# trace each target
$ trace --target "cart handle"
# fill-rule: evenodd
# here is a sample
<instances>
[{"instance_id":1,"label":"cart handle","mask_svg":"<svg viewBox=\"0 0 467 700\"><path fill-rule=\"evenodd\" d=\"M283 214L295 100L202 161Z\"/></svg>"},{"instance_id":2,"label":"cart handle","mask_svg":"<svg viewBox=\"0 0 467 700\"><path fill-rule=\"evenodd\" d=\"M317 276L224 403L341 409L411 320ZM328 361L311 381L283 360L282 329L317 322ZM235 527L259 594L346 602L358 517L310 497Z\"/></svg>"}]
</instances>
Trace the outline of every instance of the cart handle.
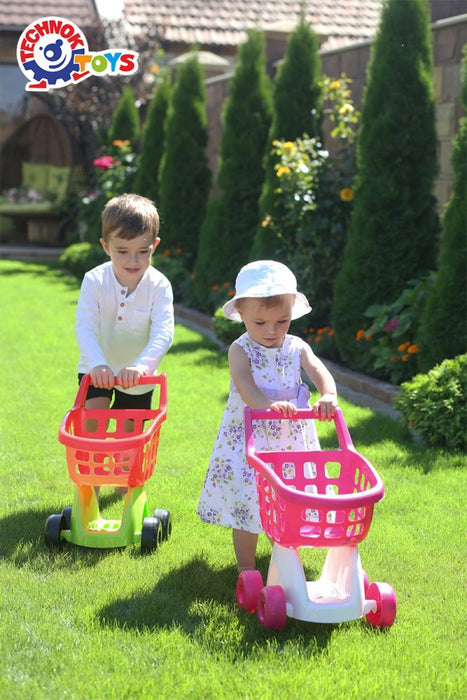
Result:
<instances>
[{"instance_id":1,"label":"cart handle","mask_svg":"<svg viewBox=\"0 0 467 700\"><path fill-rule=\"evenodd\" d=\"M163 373L158 375L143 375L140 377L138 385L160 385L159 405L159 409L166 410L167 402L167 375ZM88 389L91 384L91 379L90 374L84 374L81 380L74 404L72 410L84 407ZM115 378L114 385L117 386L121 383Z\"/></svg>"},{"instance_id":2,"label":"cart handle","mask_svg":"<svg viewBox=\"0 0 467 700\"><path fill-rule=\"evenodd\" d=\"M271 409L252 409L245 405L244 411L245 431L246 445L248 454L254 453L254 437L252 420L282 420L319 419L319 415L315 414L312 409L298 409L296 414L290 419L285 418L282 414ZM343 450L347 449L355 451L354 446L341 409L337 407L332 419L335 425L339 447Z\"/></svg>"}]
</instances>

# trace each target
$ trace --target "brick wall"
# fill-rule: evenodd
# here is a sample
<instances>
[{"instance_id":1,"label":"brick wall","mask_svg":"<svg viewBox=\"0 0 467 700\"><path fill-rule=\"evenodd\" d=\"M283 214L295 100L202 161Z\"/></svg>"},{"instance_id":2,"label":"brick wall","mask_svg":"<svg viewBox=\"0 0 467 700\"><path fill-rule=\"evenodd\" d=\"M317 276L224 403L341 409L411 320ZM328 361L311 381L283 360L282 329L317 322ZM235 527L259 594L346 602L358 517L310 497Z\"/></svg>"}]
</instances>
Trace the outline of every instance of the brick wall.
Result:
<instances>
[{"instance_id":1,"label":"brick wall","mask_svg":"<svg viewBox=\"0 0 467 700\"><path fill-rule=\"evenodd\" d=\"M467 14L458 17L438 21L432 25L434 66L434 81L436 116L436 125L438 137L439 172L433 189L441 212L450 197L454 177L450 160L452 148L452 141L459 127L459 120L462 115L462 108L459 97L461 84L460 73L463 45L467 43ZM339 49L321 51L322 72L330 77L335 78L344 73L353 80L352 89L354 103L357 107L361 107L366 79L366 72L371 50L371 41ZM209 135L208 158L211 169L216 173L219 147L222 131L221 115L223 102L228 93L229 80L233 74L230 73L206 80ZM277 61L277 37L273 36L270 43L266 34L267 56L268 67L272 65L270 60ZM328 128L325 124L325 139ZM274 55L269 55L270 48ZM285 39L282 46L285 50Z\"/></svg>"}]
</instances>

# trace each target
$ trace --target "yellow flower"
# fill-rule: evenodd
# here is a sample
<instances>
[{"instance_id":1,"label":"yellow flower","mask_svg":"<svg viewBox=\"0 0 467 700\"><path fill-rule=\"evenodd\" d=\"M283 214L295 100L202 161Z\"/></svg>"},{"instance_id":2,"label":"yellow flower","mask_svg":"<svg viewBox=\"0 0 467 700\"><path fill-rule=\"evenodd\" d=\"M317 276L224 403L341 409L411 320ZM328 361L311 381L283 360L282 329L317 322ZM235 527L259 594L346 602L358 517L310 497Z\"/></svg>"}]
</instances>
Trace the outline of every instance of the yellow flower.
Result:
<instances>
[{"instance_id":1,"label":"yellow flower","mask_svg":"<svg viewBox=\"0 0 467 700\"><path fill-rule=\"evenodd\" d=\"M354 199L354 194L352 188L348 187L341 189L340 192L340 199L345 202L350 202Z\"/></svg>"},{"instance_id":2,"label":"yellow flower","mask_svg":"<svg viewBox=\"0 0 467 700\"><path fill-rule=\"evenodd\" d=\"M331 82L330 86L329 86L331 90L334 90L339 88L341 83L340 82L339 80L335 80Z\"/></svg>"},{"instance_id":3,"label":"yellow flower","mask_svg":"<svg viewBox=\"0 0 467 700\"><path fill-rule=\"evenodd\" d=\"M114 145L118 148L124 148L130 145L130 140L118 140L118 139L113 141L113 145Z\"/></svg>"},{"instance_id":4,"label":"yellow flower","mask_svg":"<svg viewBox=\"0 0 467 700\"><path fill-rule=\"evenodd\" d=\"M351 104L347 103L345 103L339 110L339 114L342 115L351 114L354 112L354 108Z\"/></svg>"},{"instance_id":5,"label":"yellow flower","mask_svg":"<svg viewBox=\"0 0 467 700\"><path fill-rule=\"evenodd\" d=\"M283 146L284 151L288 151L291 152L296 150L296 147L294 143L290 141L288 141L284 143Z\"/></svg>"},{"instance_id":6,"label":"yellow flower","mask_svg":"<svg viewBox=\"0 0 467 700\"><path fill-rule=\"evenodd\" d=\"M277 169L276 174L278 178L279 178L290 173L290 168L287 166L279 166Z\"/></svg>"},{"instance_id":7,"label":"yellow flower","mask_svg":"<svg viewBox=\"0 0 467 700\"><path fill-rule=\"evenodd\" d=\"M271 218L268 214L262 221L262 224L261 224L263 228L266 228L271 222Z\"/></svg>"},{"instance_id":8,"label":"yellow flower","mask_svg":"<svg viewBox=\"0 0 467 700\"><path fill-rule=\"evenodd\" d=\"M158 74L160 70L160 67L158 63L154 63L151 67L150 72L154 75Z\"/></svg>"}]
</instances>

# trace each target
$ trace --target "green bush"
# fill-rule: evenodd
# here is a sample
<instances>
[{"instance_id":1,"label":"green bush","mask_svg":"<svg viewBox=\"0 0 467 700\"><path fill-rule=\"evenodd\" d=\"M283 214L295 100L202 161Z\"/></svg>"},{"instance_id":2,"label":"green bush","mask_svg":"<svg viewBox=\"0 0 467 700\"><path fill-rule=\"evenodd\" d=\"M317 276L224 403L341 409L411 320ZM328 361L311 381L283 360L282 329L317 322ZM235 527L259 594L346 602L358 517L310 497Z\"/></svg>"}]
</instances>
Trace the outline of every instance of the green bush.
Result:
<instances>
[{"instance_id":1,"label":"green bush","mask_svg":"<svg viewBox=\"0 0 467 700\"><path fill-rule=\"evenodd\" d=\"M59 261L64 270L72 274L81 280L87 271L104 262L108 259L106 254L101 245L87 242L73 244L67 247L60 257Z\"/></svg>"},{"instance_id":2,"label":"green bush","mask_svg":"<svg viewBox=\"0 0 467 700\"><path fill-rule=\"evenodd\" d=\"M357 369L361 368L360 349L355 339L357 330L363 326L365 310L372 304L383 304L398 297L411 279L420 279L435 267L439 224L433 187L437 166L437 145L433 80L432 40L430 27L429 4L424 0L389 0L384 3L379 32L373 45L358 137L357 156L358 173L355 185L355 199L342 266L335 281L332 315L332 322L336 332L336 343L343 361Z\"/></svg>"},{"instance_id":3,"label":"green bush","mask_svg":"<svg viewBox=\"0 0 467 700\"><path fill-rule=\"evenodd\" d=\"M436 363L463 353L467 350L467 288L465 284L465 276L467 257L467 73L467 43L464 47L464 54L461 72L462 80L461 100L464 107L464 114L460 122L460 128L454 140L453 149L451 158L455 177L452 195L445 210L443 218L443 229L441 234L439 267L434 286L427 298L426 305L420 322L419 343L420 347L419 364L419 371L427 371Z\"/></svg>"},{"instance_id":4,"label":"green bush","mask_svg":"<svg viewBox=\"0 0 467 700\"><path fill-rule=\"evenodd\" d=\"M280 139L291 140L302 137L304 133L316 138L320 134L322 93L319 80L321 68L321 62L318 50L318 38L311 27L302 16L297 26L289 38L284 58L280 65L273 86L273 117L267 141L264 161L265 177L259 204L259 219L251 252L252 258L281 258L281 241L259 223L267 216L271 216L275 219L282 217L283 209L282 198L275 195L277 184L275 166L278 162L278 157L272 146L273 141Z\"/></svg>"},{"instance_id":5,"label":"green bush","mask_svg":"<svg viewBox=\"0 0 467 700\"><path fill-rule=\"evenodd\" d=\"M208 137L206 107L206 92L203 72L196 51L179 68L176 82L171 92L170 104L165 122L165 141L159 176L159 209L163 226L164 240L169 248L181 248L186 259L188 270L192 270L198 249L201 227L205 216L211 181L211 172L208 165L206 149Z\"/></svg>"},{"instance_id":6,"label":"green bush","mask_svg":"<svg viewBox=\"0 0 467 700\"><path fill-rule=\"evenodd\" d=\"M190 307L194 306L194 295L193 276L187 271L186 260L184 255L181 249L166 249L159 253L160 247L156 252L153 262L154 266L168 278L172 285L175 302Z\"/></svg>"},{"instance_id":7,"label":"green bush","mask_svg":"<svg viewBox=\"0 0 467 700\"><path fill-rule=\"evenodd\" d=\"M265 67L264 38L262 33L255 30L249 32L248 40L240 48L234 74L229 85L229 93L223 109L223 128L220 146L217 184L221 195L211 198L201 231L199 248L195 268L197 296L200 304L204 305L205 289L232 278L243 265L247 262L259 216L258 202L264 178L263 159L267 136L271 119L271 89Z\"/></svg>"},{"instance_id":8,"label":"green bush","mask_svg":"<svg viewBox=\"0 0 467 700\"><path fill-rule=\"evenodd\" d=\"M426 374L419 374L410 381L401 385L400 393L393 406L402 413L404 420L409 427L415 429L427 444L434 447L442 447L454 450L467 450L467 434L466 430L467 420L467 353L453 359L449 359L436 366Z\"/></svg>"},{"instance_id":9,"label":"green bush","mask_svg":"<svg viewBox=\"0 0 467 700\"><path fill-rule=\"evenodd\" d=\"M139 114L136 105L135 93L131 85L127 85L123 90L119 101L112 116L112 119L108 135L109 144L118 139L125 140L129 140L134 149L136 147L140 131Z\"/></svg>"},{"instance_id":10,"label":"green bush","mask_svg":"<svg viewBox=\"0 0 467 700\"><path fill-rule=\"evenodd\" d=\"M227 319L223 312L222 308L218 308L215 313L213 318L214 330L217 337L228 346L243 333L244 327L241 322L237 322Z\"/></svg>"}]
</instances>

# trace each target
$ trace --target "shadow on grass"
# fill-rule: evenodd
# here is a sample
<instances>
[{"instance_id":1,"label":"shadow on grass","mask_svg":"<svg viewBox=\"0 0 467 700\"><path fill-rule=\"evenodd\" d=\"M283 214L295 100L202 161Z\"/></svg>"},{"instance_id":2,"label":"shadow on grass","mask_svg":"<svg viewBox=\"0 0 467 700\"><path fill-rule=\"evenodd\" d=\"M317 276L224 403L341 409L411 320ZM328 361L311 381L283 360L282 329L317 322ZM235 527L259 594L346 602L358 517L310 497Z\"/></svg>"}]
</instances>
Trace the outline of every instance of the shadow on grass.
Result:
<instances>
[{"instance_id":1,"label":"shadow on grass","mask_svg":"<svg viewBox=\"0 0 467 700\"><path fill-rule=\"evenodd\" d=\"M115 552L115 548L109 549L78 547L63 540L61 546L51 548L46 544L44 536L46 522L48 517L55 513L59 514L65 506L70 505L72 498L69 503L64 503L55 510L36 510L32 509L10 514L0 519L0 556L16 565L18 569L26 565L34 568L35 559L39 570L43 568L42 559L36 555L45 554L56 561L58 569L61 565L70 567L70 556L73 562L79 560L82 565L95 566L104 555ZM122 500L121 496L113 492L104 495L100 500L100 506L101 512Z\"/></svg>"},{"instance_id":2,"label":"shadow on grass","mask_svg":"<svg viewBox=\"0 0 467 700\"><path fill-rule=\"evenodd\" d=\"M231 566L218 570L213 569L202 557L196 556L183 565L162 577L151 591L147 591L118 600L102 608L98 616L101 624L145 631L180 629L192 640L217 655L224 655L231 660L241 659L263 647L269 647L273 638L279 649L289 646L292 641L297 652L317 654L325 651L335 625L320 625L288 619L285 630L281 632L263 629L255 616L237 608L235 593L237 575L235 566ZM265 577L270 557L259 557L258 566Z\"/></svg>"}]
</instances>

